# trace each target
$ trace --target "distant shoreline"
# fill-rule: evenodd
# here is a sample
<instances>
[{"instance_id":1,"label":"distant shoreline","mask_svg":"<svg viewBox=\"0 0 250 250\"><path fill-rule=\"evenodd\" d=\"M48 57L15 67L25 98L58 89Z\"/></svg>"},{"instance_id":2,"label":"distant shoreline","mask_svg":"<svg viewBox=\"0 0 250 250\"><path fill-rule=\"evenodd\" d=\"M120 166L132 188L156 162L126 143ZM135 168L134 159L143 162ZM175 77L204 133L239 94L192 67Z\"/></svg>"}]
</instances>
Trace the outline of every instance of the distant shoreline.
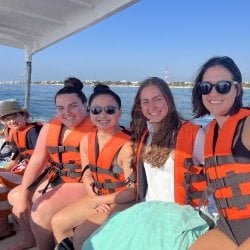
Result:
<instances>
[{"instance_id":1,"label":"distant shoreline","mask_svg":"<svg viewBox=\"0 0 250 250\"><path fill-rule=\"evenodd\" d=\"M128 82L124 83L120 82L111 83L110 81L108 82L101 82L97 81L93 83L90 84L89 82L87 83L83 81L84 86L87 87L93 87L97 84L100 83L105 84L111 87L125 87L138 88L140 85L140 83L134 83ZM37 85L41 86L42 85L46 86L51 85L59 86L63 85L63 82L58 82L56 83L52 81L53 82L35 82L31 83L32 86ZM189 84L186 84L182 82L174 84L172 83L170 83L168 84L170 88L192 88L192 85L188 83ZM0 82L0 85L25 85L25 83L21 82ZM243 89L250 89L250 84L243 84ZM249 86L245 86L248 85L249 85Z\"/></svg>"}]
</instances>

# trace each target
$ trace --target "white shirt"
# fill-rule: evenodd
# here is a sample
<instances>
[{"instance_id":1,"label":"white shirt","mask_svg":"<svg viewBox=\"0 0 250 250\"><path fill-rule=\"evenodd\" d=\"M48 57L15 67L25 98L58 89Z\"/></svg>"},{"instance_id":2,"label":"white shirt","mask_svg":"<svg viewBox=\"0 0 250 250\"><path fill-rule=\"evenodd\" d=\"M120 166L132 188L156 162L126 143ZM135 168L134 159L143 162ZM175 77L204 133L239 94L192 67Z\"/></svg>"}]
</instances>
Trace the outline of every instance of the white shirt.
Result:
<instances>
[{"instance_id":1,"label":"white shirt","mask_svg":"<svg viewBox=\"0 0 250 250\"><path fill-rule=\"evenodd\" d=\"M152 167L151 164L145 163L144 162L144 166L146 174L148 186L147 190L146 197L145 196L146 201L160 201L173 202L175 201L174 194L174 161L172 157L173 156L173 152L172 152L166 161L164 165L160 168L156 167Z\"/></svg>"},{"instance_id":2,"label":"white shirt","mask_svg":"<svg viewBox=\"0 0 250 250\"><path fill-rule=\"evenodd\" d=\"M170 154L164 165L160 168L156 167L152 167L151 164L144 162L144 166L146 174L148 186L147 192L145 197L146 201L158 201L175 202L174 191L174 161L173 157L174 155L174 151L170 153ZM201 128L197 134L194 145L193 155L193 159L195 164L203 163L203 158L204 136L204 132ZM151 134L147 141L149 145L152 139Z\"/></svg>"}]
</instances>

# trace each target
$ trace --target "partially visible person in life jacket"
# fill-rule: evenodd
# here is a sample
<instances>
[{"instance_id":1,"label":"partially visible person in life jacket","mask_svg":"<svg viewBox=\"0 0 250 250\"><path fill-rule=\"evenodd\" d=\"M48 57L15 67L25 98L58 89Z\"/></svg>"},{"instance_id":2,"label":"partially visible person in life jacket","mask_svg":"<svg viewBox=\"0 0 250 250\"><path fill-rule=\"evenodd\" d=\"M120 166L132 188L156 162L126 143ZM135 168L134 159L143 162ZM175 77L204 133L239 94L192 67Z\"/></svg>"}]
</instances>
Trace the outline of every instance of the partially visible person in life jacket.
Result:
<instances>
[{"instance_id":1,"label":"partially visible person in life jacket","mask_svg":"<svg viewBox=\"0 0 250 250\"><path fill-rule=\"evenodd\" d=\"M0 136L2 140L2 143L0 149L0 165L6 165L6 163L10 160L11 154L11 148L9 136L10 128L6 125L3 123L4 128L2 130L0 133Z\"/></svg>"},{"instance_id":2,"label":"partially visible person in life jacket","mask_svg":"<svg viewBox=\"0 0 250 250\"><path fill-rule=\"evenodd\" d=\"M224 56L211 58L201 67L195 80L192 94L193 110L195 117L201 117L205 115L211 115L215 118L206 126L205 147L205 167L209 178L210 188L214 193L215 201L219 214L218 228L210 231L197 240L191 250L224 249L230 250L237 249L250 249L250 112L249 108L243 107L242 101L243 93L241 72L231 57Z\"/></svg>"},{"instance_id":3,"label":"partially visible person in life jacket","mask_svg":"<svg viewBox=\"0 0 250 250\"><path fill-rule=\"evenodd\" d=\"M35 147L38 136L42 125L31 121L28 111L22 108L18 102L13 100L0 101L0 121L6 126L5 129L6 135L5 133L6 140L10 147L11 152L11 156L9 162L4 166L0 170L0 184L1 188L0 195L0 240L12 235L16 233L11 230L10 225L8 221L8 216L11 212L10 206L7 200L7 195L9 191L21 183L22 176L24 172Z\"/></svg>"},{"instance_id":4,"label":"partially visible person in life jacket","mask_svg":"<svg viewBox=\"0 0 250 250\"><path fill-rule=\"evenodd\" d=\"M8 249L17 250L29 248L36 245L40 250L53 249L54 245L54 240L51 228L51 219L53 215L69 204L83 196L86 193L81 182L82 171L81 167L80 148L80 141L82 136L94 127L88 116L87 107L87 100L85 95L82 91L82 86L73 86L60 88L55 96L55 103L57 116L44 125L40 133L37 144L32 157L29 163L21 185L14 190L9 194L8 198L13 207L13 212L19 220L23 230L23 236L20 242L16 242ZM31 223L32 231L30 227L30 213L32 218ZM46 168L48 159L50 168ZM46 177L47 171L44 169L50 169Z\"/></svg>"},{"instance_id":5,"label":"partially visible person in life jacket","mask_svg":"<svg viewBox=\"0 0 250 250\"><path fill-rule=\"evenodd\" d=\"M91 120L97 127L84 136L81 141L81 151L82 167L84 168L83 185L87 191L87 195L66 207L54 215L51 222L55 239L59 243L55 249L80 249L83 241L109 217L113 213L124 209L132 205L135 199L134 183L135 179L132 162L133 158L132 149L129 132L124 128L119 126L119 119L121 115L121 100L119 96L106 85L96 85L93 94L90 96L88 106ZM73 237L73 243L69 237Z\"/></svg>"},{"instance_id":6,"label":"partially visible person in life jacket","mask_svg":"<svg viewBox=\"0 0 250 250\"><path fill-rule=\"evenodd\" d=\"M118 250L133 249L141 250L146 249L155 249L160 250L169 249L174 250L187 249L197 237L208 230L208 226L195 209L199 204L199 199L206 186L206 178L200 165L203 161L203 146L204 132L200 127L186 120L177 112L172 93L167 83L158 77L151 77L142 82L139 87L133 104L131 128L133 146L136 156L137 177L136 190L138 204L114 216L90 237L81 248L88 250L103 250L114 249Z\"/></svg>"}]
</instances>

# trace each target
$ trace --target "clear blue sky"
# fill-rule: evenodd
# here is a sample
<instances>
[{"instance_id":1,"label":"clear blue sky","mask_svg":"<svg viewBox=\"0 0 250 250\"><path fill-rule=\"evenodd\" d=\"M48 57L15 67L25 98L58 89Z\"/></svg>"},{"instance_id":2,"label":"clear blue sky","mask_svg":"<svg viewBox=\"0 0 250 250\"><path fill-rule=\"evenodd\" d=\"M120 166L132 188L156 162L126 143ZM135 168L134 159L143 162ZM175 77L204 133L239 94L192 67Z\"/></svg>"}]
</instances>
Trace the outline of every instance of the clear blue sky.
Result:
<instances>
[{"instance_id":1,"label":"clear blue sky","mask_svg":"<svg viewBox=\"0 0 250 250\"><path fill-rule=\"evenodd\" d=\"M245 81L250 81L250 0L140 0L139 2L83 31L65 39L34 55L33 60L32 81L47 80L62 80L68 76L75 76L81 79L110 80L121 80L140 81L150 76L156 76L164 78L164 72L167 66L169 81L192 81L198 69L205 60L216 55L227 55L232 57L241 69ZM24 80L25 68L23 50L0 46L0 80Z\"/></svg>"}]
</instances>

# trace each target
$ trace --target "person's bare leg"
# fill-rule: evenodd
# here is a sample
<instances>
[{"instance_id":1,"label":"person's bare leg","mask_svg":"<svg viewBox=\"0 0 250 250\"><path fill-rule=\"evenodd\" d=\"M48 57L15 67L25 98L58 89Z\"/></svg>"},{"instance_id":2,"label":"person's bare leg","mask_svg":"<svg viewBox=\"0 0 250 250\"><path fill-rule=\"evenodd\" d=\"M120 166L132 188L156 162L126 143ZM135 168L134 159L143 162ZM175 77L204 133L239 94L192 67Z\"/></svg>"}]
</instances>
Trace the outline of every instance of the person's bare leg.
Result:
<instances>
[{"instance_id":1,"label":"person's bare leg","mask_svg":"<svg viewBox=\"0 0 250 250\"><path fill-rule=\"evenodd\" d=\"M85 220L96 213L96 209L90 206L88 200L92 198L88 196L85 196L70 204L61 210L52 217L51 221L51 225L54 237L57 243L61 242L62 241L66 238L72 237L73 235L73 228L80 224Z\"/></svg>"},{"instance_id":2,"label":"person's bare leg","mask_svg":"<svg viewBox=\"0 0 250 250\"><path fill-rule=\"evenodd\" d=\"M17 242L13 242L13 244L7 249L10 250L19 250L31 248L36 246L36 243L34 235L31 229L30 222L30 214L27 214L25 218L21 220L16 218L17 221L21 229L21 233L22 235L21 239ZM9 203L13 206L15 203L16 199L19 195L20 190L20 186L17 186L17 187L11 190L8 195L8 199ZM34 192L31 203L32 203L41 196L41 192L40 192L46 185L48 180L44 180L38 187Z\"/></svg>"},{"instance_id":3,"label":"person's bare leg","mask_svg":"<svg viewBox=\"0 0 250 250\"><path fill-rule=\"evenodd\" d=\"M31 214L31 227L35 237L37 244L37 248L45 250L50 250L54 248L54 240L52 232L51 224L51 220L54 215L62 209L85 195L84 187L82 183L66 183L58 186L43 195L33 204Z\"/></svg>"},{"instance_id":4,"label":"person's bare leg","mask_svg":"<svg viewBox=\"0 0 250 250\"><path fill-rule=\"evenodd\" d=\"M234 250L238 249L238 247L228 236L218 229L214 229L209 231L197 239L192 245L189 249L190 250L223 250L221 249L230 250Z\"/></svg>"}]
</instances>

